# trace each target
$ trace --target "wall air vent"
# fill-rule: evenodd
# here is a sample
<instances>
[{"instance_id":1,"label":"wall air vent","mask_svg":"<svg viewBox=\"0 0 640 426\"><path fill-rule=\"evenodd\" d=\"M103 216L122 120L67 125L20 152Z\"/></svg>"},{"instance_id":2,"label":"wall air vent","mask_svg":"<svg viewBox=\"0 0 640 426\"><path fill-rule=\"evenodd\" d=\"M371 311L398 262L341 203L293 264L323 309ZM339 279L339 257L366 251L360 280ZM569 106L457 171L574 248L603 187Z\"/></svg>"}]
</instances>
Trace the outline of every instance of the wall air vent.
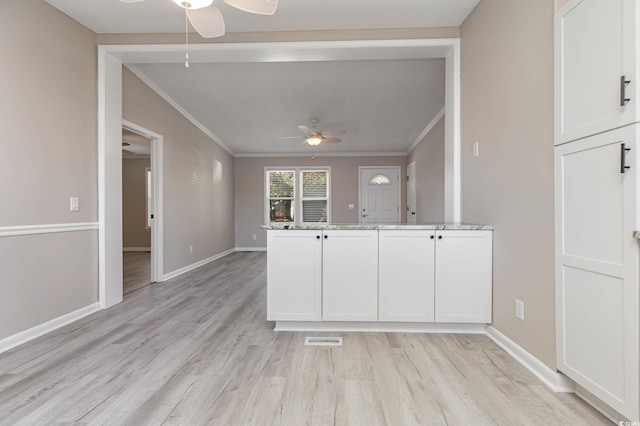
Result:
<instances>
[{"instance_id":1,"label":"wall air vent","mask_svg":"<svg viewBox=\"0 0 640 426\"><path fill-rule=\"evenodd\" d=\"M305 337L305 345L318 346L342 346L342 337Z\"/></svg>"}]
</instances>

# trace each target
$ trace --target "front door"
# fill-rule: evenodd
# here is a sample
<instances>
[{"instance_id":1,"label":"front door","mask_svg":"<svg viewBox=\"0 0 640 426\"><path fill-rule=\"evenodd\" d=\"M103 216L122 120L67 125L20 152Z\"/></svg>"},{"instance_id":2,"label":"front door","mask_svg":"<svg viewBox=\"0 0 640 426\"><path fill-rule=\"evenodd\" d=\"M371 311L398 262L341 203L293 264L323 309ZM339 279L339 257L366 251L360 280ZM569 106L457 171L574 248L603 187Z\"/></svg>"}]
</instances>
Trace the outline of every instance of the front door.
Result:
<instances>
[{"instance_id":1,"label":"front door","mask_svg":"<svg viewBox=\"0 0 640 426\"><path fill-rule=\"evenodd\" d=\"M400 223L400 167L360 167L360 201L360 223Z\"/></svg>"}]
</instances>

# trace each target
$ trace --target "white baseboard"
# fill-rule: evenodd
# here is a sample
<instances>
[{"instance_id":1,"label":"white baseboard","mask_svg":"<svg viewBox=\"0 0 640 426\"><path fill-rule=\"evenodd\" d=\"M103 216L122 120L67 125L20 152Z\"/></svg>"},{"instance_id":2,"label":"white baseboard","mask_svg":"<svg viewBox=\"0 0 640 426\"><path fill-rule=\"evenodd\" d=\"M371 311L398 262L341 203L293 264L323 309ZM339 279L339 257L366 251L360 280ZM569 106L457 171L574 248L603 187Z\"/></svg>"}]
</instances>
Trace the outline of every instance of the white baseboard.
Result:
<instances>
[{"instance_id":1,"label":"white baseboard","mask_svg":"<svg viewBox=\"0 0 640 426\"><path fill-rule=\"evenodd\" d=\"M554 371L506 336L492 326L486 326L486 335L506 352L531 372L550 388L555 392L563 392L572 393L576 390L573 382L565 376L560 373Z\"/></svg>"},{"instance_id":2,"label":"white baseboard","mask_svg":"<svg viewBox=\"0 0 640 426\"><path fill-rule=\"evenodd\" d=\"M237 247L236 246L235 251L240 252L266 251L268 249L265 247Z\"/></svg>"},{"instance_id":3,"label":"white baseboard","mask_svg":"<svg viewBox=\"0 0 640 426\"><path fill-rule=\"evenodd\" d=\"M411 323L389 322L359 322L337 321L276 321L274 331L302 331L325 332L389 332L412 333L450 333L481 334L485 334L485 324L461 324L439 323Z\"/></svg>"},{"instance_id":4,"label":"white baseboard","mask_svg":"<svg viewBox=\"0 0 640 426\"><path fill-rule=\"evenodd\" d=\"M123 252L151 252L151 247L123 247Z\"/></svg>"},{"instance_id":5,"label":"white baseboard","mask_svg":"<svg viewBox=\"0 0 640 426\"><path fill-rule=\"evenodd\" d=\"M0 340L0 353L4 352L57 329L80 319L100 310L100 304L98 302L92 304L48 321L44 323Z\"/></svg>"},{"instance_id":6,"label":"white baseboard","mask_svg":"<svg viewBox=\"0 0 640 426\"><path fill-rule=\"evenodd\" d=\"M193 270L206 264L221 258L234 252L235 252L235 248L233 248L223 252L210 257L199 261L176 270L163 275L163 281L171 279L188 272Z\"/></svg>"}]
</instances>

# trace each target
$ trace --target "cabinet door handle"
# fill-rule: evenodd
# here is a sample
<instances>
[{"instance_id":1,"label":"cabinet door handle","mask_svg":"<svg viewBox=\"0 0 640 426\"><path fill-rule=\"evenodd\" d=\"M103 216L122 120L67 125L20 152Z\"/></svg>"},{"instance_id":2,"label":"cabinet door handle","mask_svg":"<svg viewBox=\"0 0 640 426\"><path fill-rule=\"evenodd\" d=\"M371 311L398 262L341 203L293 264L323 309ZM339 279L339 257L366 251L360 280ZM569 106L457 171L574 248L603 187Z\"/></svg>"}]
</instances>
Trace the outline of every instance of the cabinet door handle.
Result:
<instances>
[{"instance_id":1,"label":"cabinet door handle","mask_svg":"<svg viewBox=\"0 0 640 426\"><path fill-rule=\"evenodd\" d=\"M430 239L434 239L435 238L433 234L432 236L431 234Z\"/></svg>"},{"instance_id":2,"label":"cabinet door handle","mask_svg":"<svg viewBox=\"0 0 640 426\"><path fill-rule=\"evenodd\" d=\"M438 239L441 240L443 238L442 235L438 235Z\"/></svg>"},{"instance_id":3,"label":"cabinet door handle","mask_svg":"<svg viewBox=\"0 0 640 426\"><path fill-rule=\"evenodd\" d=\"M324 235L324 239L328 239L328 235Z\"/></svg>"},{"instance_id":4,"label":"cabinet door handle","mask_svg":"<svg viewBox=\"0 0 640 426\"><path fill-rule=\"evenodd\" d=\"M621 150L620 169L620 173L624 174L631 167L626 165L626 153L631 150L630 148L626 148L626 144L622 142L621 146Z\"/></svg>"},{"instance_id":5,"label":"cabinet door handle","mask_svg":"<svg viewBox=\"0 0 640 426\"><path fill-rule=\"evenodd\" d=\"M629 101L630 103L630 98L626 98L626 86L632 82L630 80L626 80L626 76L622 75L620 78L620 106L624 107Z\"/></svg>"},{"instance_id":6,"label":"cabinet door handle","mask_svg":"<svg viewBox=\"0 0 640 426\"><path fill-rule=\"evenodd\" d=\"M315 237L319 240L321 238L320 235L318 235Z\"/></svg>"}]
</instances>

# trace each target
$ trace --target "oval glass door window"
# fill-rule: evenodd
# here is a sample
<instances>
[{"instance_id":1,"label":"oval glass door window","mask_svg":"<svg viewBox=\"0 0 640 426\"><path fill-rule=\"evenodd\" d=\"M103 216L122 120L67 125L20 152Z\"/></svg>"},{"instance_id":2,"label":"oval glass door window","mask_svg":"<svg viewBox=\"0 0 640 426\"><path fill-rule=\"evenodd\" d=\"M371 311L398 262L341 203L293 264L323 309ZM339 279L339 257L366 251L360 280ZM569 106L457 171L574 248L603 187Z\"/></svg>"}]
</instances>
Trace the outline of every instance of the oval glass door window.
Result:
<instances>
[{"instance_id":1,"label":"oval glass door window","mask_svg":"<svg viewBox=\"0 0 640 426\"><path fill-rule=\"evenodd\" d=\"M383 174L375 174L375 175L371 177L369 181L369 185L391 185L392 183L389 177Z\"/></svg>"}]
</instances>

